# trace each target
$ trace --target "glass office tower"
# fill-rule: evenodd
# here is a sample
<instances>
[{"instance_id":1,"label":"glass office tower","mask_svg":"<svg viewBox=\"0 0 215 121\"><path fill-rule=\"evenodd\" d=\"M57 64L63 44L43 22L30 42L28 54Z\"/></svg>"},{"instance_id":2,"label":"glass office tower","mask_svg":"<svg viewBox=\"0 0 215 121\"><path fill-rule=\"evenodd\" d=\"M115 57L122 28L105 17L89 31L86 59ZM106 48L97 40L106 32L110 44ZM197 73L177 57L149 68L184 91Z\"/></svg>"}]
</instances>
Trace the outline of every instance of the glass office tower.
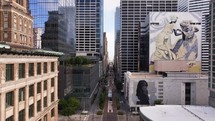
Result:
<instances>
[{"instance_id":1,"label":"glass office tower","mask_svg":"<svg viewBox=\"0 0 215 121\"><path fill-rule=\"evenodd\" d=\"M35 30L39 29L42 30L42 34L44 33L45 29L45 22L48 21L49 15L49 11L59 11L59 13L64 14L66 15L71 14L70 16L66 18L67 20L71 16L73 16L74 19L72 19L68 22L70 23L73 22L74 25L75 23L75 12L74 5L75 7L74 0L29 0L29 5L31 13L34 18L34 28L36 28ZM68 44L74 45L71 47L76 48L74 47L75 37L75 30L69 35L73 35L74 36L70 36L67 40ZM35 47L40 46L42 45L37 45L38 42L36 41L42 41L40 40L35 40ZM75 27L73 26L76 26L71 24L66 27L73 27L73 30ZM35 38L37 36L42 36L40 35L36 35L39 32L34 32L35 36L34 34ZM72 29L69 29L71 30L67 32L71 32ZM65 9L67 9L66 13L65 10ZM61 9L61 10L59 9L60 7ZM70 7L72 8L67 8Z\"/></svg>"}]
</instances>

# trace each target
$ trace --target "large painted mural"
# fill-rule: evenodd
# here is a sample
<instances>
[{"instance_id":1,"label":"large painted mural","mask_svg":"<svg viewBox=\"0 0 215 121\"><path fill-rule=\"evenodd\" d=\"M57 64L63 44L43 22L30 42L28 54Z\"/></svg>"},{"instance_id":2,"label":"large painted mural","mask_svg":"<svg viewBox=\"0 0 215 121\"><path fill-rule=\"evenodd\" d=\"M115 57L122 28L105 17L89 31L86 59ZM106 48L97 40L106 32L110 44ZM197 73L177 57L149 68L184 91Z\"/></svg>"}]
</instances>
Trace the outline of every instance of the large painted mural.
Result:
<instances>
[{"instance_id":1,"label":"large painted mural","mask_svg":"<svg viewBox=\"0 0 215 121\"><path fill-rule=\"evenodd\" d=\"M151 12L149 16L150 32L150 63L156 60L176 60L195 61L201 61L201 40L202 16L201 12Z\"/></svg>"}]
</instances>

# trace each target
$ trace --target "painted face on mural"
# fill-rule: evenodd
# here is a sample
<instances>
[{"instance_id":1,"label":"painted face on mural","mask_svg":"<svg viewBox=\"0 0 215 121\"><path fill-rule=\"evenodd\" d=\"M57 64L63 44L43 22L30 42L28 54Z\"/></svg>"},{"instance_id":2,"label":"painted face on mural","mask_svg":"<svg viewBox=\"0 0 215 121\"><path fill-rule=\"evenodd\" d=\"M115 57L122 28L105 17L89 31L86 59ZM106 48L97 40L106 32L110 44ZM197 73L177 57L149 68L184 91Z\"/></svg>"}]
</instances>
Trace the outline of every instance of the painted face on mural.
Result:
<instances>
[{"instance_id":1,"label":"painted face on mural","mask_svg":"<svg viewBox=\"0 0 215 121\"><path fill-rule=\"evenodd\" d=\"M136 93L136 95L139 100L138 102L137 100L137 104L144 105L149 105L149 100L147 86L148 88L148 83L144 80L140 80L138 83Z\"/></svg>"}]
</instances>

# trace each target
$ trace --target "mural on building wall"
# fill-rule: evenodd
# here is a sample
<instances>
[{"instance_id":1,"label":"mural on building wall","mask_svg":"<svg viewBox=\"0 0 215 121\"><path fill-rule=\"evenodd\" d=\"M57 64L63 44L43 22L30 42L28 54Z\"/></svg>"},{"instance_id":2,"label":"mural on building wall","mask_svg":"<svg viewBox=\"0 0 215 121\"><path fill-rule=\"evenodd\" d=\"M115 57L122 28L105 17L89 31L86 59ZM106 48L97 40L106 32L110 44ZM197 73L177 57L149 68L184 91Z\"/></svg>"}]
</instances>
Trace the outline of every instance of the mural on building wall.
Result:
<instances>
[{"instance_id":1,"label":"mural on building wall","mask_svg":"<svg viewBox=\"0 0 215 121\"><path fill-rule=\"evenodd\" d=\"M130 105L150 105L154 104L154 100L158 99L157 98L156 94L157 92L157 90L155 82L153 80L145 79L143 80L138 80L132 81L129 85L129 87L127 87L128 96L130 97Z\"/></svg>"},{"instance_id":2,"label":"mural on building wall","mask_svg":"<svg viewBox=\"0 0 215 121\"><path fill-rule=\"evenodd\" d=\"M144 105L149 105L149 100L148 91L147 86L148 88L148 83L144 80L140 80L138 83L136 91L136 95L139 100L138 102L137 100L137 104Z\"/></svg>"},{"instance_id":3,"label":"mural on building wall","mask_svg":"<svg viewBox=\"0 0 215 121\"><path fill-rule=\"evenodd\" d=\"M201 12L189 12L191 13L185 12L154 12L150 13L150 62L152 62L156 60L176 60L195 61L201 61L201 23L202 17Z\"/></svg>"}]
</instances>

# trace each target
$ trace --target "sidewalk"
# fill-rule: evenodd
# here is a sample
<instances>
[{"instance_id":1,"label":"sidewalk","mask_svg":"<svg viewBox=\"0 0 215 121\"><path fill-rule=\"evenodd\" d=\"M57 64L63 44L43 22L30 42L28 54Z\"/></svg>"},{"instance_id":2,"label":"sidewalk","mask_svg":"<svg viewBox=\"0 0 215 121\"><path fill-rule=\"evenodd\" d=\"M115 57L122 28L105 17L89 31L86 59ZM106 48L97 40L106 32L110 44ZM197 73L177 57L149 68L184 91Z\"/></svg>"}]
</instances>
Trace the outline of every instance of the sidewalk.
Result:
<instances>
[{"instance_id":1,"label":"sidewalk","mask_svg":"<svg viewBox=\"0 0 215 121\"><path fill-rule=\"evenodd\" d=\"M58 121L88 121L89 115L80 115L76 114L71 116L63 116L59 114L58 119Z\"/></svg>"}]
</instances>

